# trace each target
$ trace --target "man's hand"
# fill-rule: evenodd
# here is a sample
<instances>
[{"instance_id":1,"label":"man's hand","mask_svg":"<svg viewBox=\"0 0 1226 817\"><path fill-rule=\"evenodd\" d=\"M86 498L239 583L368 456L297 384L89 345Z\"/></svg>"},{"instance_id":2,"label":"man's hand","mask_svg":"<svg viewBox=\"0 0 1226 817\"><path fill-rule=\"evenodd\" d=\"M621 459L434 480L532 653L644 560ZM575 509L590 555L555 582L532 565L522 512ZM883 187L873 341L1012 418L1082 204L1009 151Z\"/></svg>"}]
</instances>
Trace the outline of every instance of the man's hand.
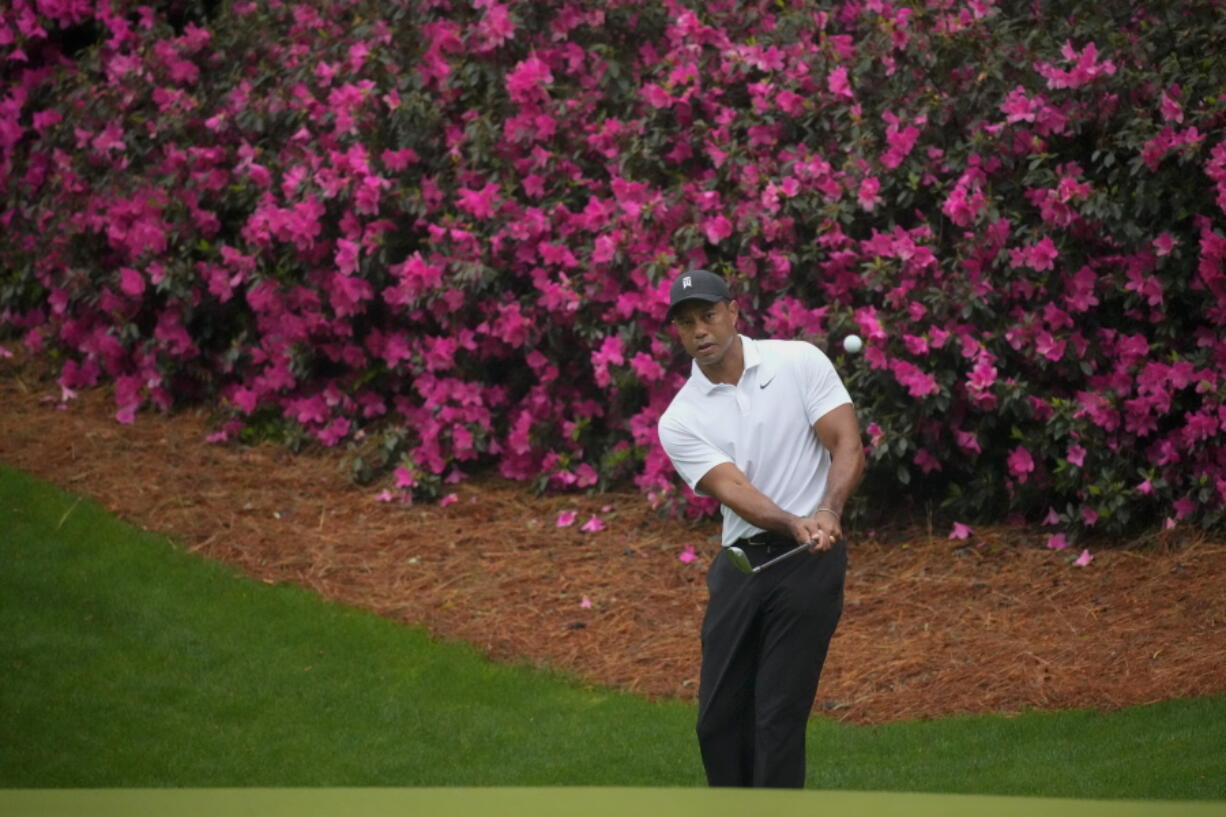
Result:
<instances>
[{"instance_id":1,"label":"man's hand","mask_svg":"<svg viewBox=\"0 0 1226 817\"><path fill-rule=\"evenodd\" d=\"M816 553L827 551L842 538L841 522L838 516L829 509L820 509L809 517L796 517L790 528L791 534L795 537L798 544L811 543L811 550Z\"/></svg>"}]
</instances>

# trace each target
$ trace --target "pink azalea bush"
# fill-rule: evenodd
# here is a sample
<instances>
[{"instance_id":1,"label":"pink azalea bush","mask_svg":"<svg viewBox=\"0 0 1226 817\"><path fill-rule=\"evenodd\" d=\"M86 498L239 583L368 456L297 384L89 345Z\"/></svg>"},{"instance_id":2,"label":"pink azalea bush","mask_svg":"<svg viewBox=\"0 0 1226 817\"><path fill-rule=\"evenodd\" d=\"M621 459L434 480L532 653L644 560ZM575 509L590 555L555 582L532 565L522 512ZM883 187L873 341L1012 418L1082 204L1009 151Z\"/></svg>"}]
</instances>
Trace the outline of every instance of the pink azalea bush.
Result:
<instances>
[{"instance_id":1,"label":"pink azalea bush","mask_svg":"<svg viewBox=\"0 0 1226 817\"><path fill-rule=\"evenodd\" d=\"M750 334L810 338L834 356L859 404L871 455L866 497L905 489L958 520L1039 519L1053 506L1063 531L1121 530L1171 519L1220 526L1226 497L1226 103L1209 61L1226 24L1209 1L1129 7L1075 2L1047 6L975 0L847 0L825 7L757 2L455 0L181 3L155 8L121 0L14 0L0 11L0 63L9 82L0 103L0 331L59 359L64 392L113 383L119 422L190 400L216 400L224 411L215 440L268 436L355 447L355 477L394 472L398 489L428 495L482 465L550 490L581 489L631 477L657 504L697 514L712 509L679 485L655 437L655 422L688 370L664 321L670 276L696 264L726 273L740 294ZM845 356L836 340L853 331L867 342L861 356Z\"/></svg>"}]
</instances>

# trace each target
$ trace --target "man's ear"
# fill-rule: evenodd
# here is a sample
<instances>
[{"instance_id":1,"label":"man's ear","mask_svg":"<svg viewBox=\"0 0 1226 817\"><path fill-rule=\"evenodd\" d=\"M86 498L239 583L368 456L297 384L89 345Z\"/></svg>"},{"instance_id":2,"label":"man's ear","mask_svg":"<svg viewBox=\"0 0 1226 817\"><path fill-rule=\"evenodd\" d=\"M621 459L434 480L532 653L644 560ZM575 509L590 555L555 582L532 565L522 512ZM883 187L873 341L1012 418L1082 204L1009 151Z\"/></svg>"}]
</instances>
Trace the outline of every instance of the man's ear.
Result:
<instances>
[{"instance_id":1,"label":"man's ear","mask_svg":"<svg viewBox=\"0 0 1226 817\"><path fill-rule=\"evenodd\" d=\"M727 306L734 324L735 324L739 316L739 308L737 302L734 300L729 300Z\"/></svg>"}]
</instances>

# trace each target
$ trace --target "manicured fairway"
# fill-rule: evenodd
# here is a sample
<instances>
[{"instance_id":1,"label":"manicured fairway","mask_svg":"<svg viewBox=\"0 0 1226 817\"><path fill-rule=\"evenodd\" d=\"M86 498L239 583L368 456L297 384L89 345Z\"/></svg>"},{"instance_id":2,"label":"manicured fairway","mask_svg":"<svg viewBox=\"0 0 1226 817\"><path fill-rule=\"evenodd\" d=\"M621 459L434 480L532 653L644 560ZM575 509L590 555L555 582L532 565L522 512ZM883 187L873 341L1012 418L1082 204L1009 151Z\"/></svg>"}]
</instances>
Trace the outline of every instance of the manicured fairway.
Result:
<instances>
[{"instance_id":1,"label":"manicured fairway","mask_svg":"<svg viewBox=\"0 0 1226 817\"><path fill-rule=\"evenodd\" d=\"M0 725L0 786L12 789L150 787L630 786L699 788L704 783L693 739L691 703L652 703L525 668L495 666L464 645L436 643L417 631L321 599L298 588L263 585L116 520L95 505L0 465ZM1166 703L1109 714L1081 712L975 717L864 728L815 719L810 730L810 787L819 789L954 792L1105 799L1224 800L1226 791L1226 697ZM565 789L566 797L588 797L587 814L596 814L606 796ZM120 801L99 795L97 814L103 810ZM187 801L161 813L194 809Z\"/></svg>"},{"instance_id":2,"label":"manicured fairway","mask_svg":"<svg viewBox=\"0 0 1226 817\"><path fill-rule=\"evenodd\" d=\"M1158 801L1095 801L981 796L855 792L736 791L731 789L553 788L520 788L253 790L0 791L0 812L10 817L165 817L200 817L218 815L233 817L374 817L401 815L432 817L716 817L839 815L845 817L1212 817L1226 816L1226 804Z\"/></svg>"}]
</instances>

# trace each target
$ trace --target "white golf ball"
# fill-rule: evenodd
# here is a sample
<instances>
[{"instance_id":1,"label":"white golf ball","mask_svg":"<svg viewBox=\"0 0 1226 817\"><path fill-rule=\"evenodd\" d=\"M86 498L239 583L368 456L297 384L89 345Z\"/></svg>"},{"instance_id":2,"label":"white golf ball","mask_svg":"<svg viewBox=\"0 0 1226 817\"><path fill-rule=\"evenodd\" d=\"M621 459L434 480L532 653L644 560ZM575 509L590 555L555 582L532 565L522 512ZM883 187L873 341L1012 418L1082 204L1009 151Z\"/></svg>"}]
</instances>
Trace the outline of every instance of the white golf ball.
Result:
<instances>
[{"instance_id":1,"label":"white golf ball","mask_svg":"<svg viewBox=\"0 0 1226 817\"><path fill-rule=\"evenodd\" d=\"M849 353L854 354L860 352L863 347L863 343L860 337L854 333L845 337L843 344L844 349Z\"/></svg>"}]
</instances>

